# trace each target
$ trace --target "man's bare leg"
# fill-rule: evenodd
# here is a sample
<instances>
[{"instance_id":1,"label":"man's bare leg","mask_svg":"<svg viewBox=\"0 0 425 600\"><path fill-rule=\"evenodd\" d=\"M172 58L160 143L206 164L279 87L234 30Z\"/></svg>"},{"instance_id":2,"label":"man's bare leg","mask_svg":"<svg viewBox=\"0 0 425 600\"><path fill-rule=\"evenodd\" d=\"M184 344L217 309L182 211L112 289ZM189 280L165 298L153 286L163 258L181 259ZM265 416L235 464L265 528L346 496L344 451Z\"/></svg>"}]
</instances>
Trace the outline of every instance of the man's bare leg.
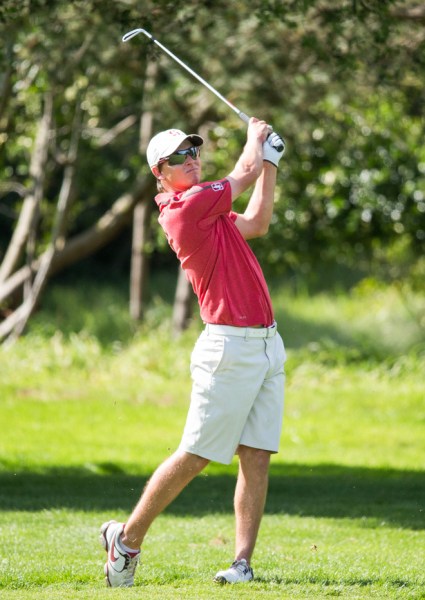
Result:
<instances>
[{"instance_id":1,"label":"man's bare leg","mask_svg":"<svg viewBox=\"0 0 425 600\"><path fill-rule=\"evenodd\" d=\"M240 445L238 450L240 463L234 501L236 522L235 560L246 559L249 565L253 553L264 509L267 494L270 457L270 452Z\"/></svg>"},{"instance_id":2,"label":"man's bare leg","mask_svg":"<svg viewBox=\"0 0 425 600\"><path fill-rule=\"evenodd\" d=\"M121 540L125 546L136 549L140 548L145 535L153 521L207 465L209 461L199 456L178 450L158 467L147 484L138 503L127 522Z\"/></svg>"}]
</instances>

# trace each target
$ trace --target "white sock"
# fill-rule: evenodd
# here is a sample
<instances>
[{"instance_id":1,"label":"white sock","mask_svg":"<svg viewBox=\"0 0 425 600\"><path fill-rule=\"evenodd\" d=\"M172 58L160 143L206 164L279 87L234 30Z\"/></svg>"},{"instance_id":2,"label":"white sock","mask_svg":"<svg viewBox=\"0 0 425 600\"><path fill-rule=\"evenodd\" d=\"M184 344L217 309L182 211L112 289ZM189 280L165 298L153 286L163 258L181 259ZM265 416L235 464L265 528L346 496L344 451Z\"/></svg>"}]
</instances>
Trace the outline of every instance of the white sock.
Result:
<instances>
[{"instance_id":1,"label":"white sock","mask_svg":"<svg viewBox=\"0 0 425 600\"><path fill-rule=\"evenodd\" d=\"M140 548L139 550L133 549L135 548L130 548L123 543L120 536L117 541L120 548L125 552L129 554L136 554L140 552Z\"/></svg>"}]
</instances>

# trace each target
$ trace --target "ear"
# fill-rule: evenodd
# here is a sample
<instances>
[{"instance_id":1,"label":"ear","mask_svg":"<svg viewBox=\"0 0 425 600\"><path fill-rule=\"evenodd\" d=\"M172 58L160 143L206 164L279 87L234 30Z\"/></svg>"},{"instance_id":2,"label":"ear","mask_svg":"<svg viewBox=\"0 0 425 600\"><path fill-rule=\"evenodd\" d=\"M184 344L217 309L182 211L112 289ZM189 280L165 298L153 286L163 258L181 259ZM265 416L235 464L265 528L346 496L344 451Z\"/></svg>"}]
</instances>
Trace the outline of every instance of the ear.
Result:
<instances>
[{"instance_id":1,"label":"ear","mask_svg":"<svg viewBox=\"0 0 425 600\"><path fill-rule=\"evenodd\" d=\"M158 167L157 166L153 166L151 170L152 170L152 172L157 179L164 179L164 177L161 173Z\"/></svg>"}]
</instances>

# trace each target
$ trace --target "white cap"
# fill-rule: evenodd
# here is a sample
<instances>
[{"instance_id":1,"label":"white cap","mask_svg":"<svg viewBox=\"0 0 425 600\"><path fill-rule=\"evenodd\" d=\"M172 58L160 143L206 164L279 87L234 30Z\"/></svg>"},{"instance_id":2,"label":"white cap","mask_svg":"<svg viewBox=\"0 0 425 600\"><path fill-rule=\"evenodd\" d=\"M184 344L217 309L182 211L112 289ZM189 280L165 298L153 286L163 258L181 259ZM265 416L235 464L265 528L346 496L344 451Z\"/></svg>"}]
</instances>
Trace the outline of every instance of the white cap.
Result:
<instances>
[{"instance_id":1,"label":"white cap","mask_svg":"<svg viewBox=\"0 0 425 600\"><path fill-rule=\"evenodd\" d=\"M147 149L147 161L150 168L157 165L161 159L169 156L176 151L183 141L188 140L195 146L201 146L203 143L203 138L196 134L186 134L182 131L177 129L170 129L159 133L152 138L149 143Z\"/></svg>"}]
</instances>

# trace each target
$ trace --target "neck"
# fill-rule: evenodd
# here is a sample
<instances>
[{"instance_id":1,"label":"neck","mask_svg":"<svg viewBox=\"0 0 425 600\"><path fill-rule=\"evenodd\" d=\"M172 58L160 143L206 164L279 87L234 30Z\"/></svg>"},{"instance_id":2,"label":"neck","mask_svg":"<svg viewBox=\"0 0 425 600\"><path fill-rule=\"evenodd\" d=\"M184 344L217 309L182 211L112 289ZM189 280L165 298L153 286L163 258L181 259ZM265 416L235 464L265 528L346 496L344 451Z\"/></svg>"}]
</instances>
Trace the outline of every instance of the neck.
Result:
<instances>
[{"instance_id":1,"label":"neck","mask_svg":"<svg viewBox=\"0 0 425 600\"><path fill-rule=\"evenodd\" d=\"M187 187L182 187L181 189L177 187L168 185L166 183L162 186L165 193L181 193L190 188Z\"/></svg>"}]
</instances>

